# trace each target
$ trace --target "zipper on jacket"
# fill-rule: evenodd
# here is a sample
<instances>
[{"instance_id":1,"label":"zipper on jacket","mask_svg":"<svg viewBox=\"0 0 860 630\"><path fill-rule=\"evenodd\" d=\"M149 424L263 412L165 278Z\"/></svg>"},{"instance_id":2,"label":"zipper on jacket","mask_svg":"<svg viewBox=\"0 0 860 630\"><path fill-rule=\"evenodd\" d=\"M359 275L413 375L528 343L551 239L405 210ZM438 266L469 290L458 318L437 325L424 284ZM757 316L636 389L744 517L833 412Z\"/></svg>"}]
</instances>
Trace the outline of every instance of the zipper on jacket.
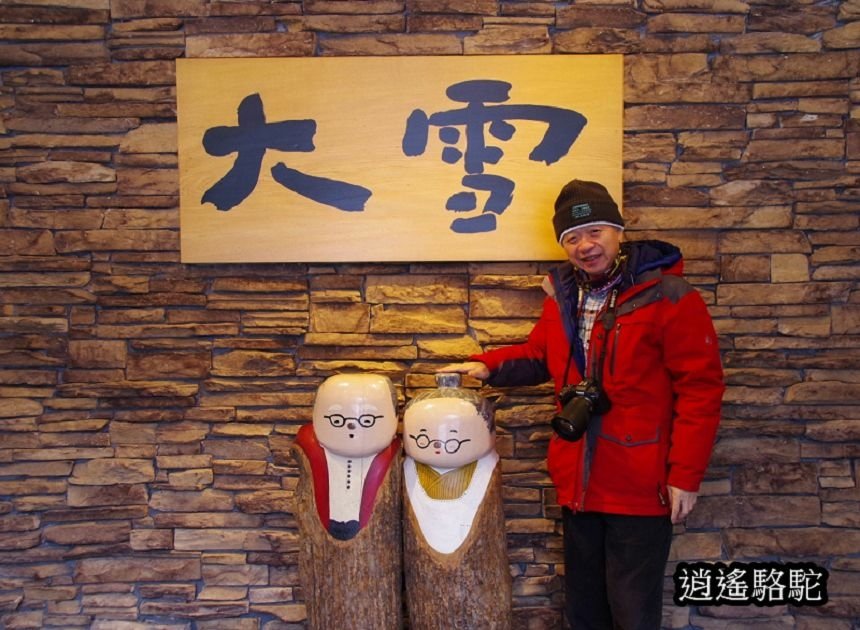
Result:
<instances>
[{"instance_id":1,"label":"zipper on jacket","mask_svg":"<svg viewBox=\"0 0 860 630\"><path fill-rule=\"evenodd\" d=\"M615 327L612 350L610 356L610 367L609 372L610 376L614 375L615 360L616 354L616 350L618 343L621 327L621 323L616 323Z\"/></svg>"},{"instance_id":2,"label":"zipper on jacket","mask_svg":"<svg viewBox=\"0 0 860 630\"><path fill-rule=\"evenodd\" d=\"M661 485L658 482L657 487L657 493L658 499L661 505L661 506L666 507L667 505L667 500L662 491Z\"/></svg>"},{"instance_id":3,"label":"zipper on jacket","mask_svg":"<svg viewBox=\"0 0 860 630\"><path fill-rule=\"evenodd\" d=\"M583 457L583 464L582 485L579 500L579 511L584 511L585 501L585 497L590 474L590 463L591 458L587 444L583 446L584 450Z\"/></svg>"},{"instance_id":4,"label":"zipper on jacket","mask_svg":"<svg viewBox=\"0 0 860 630\"><path fill-rule=\"evenodd\" d=\"M585 372L583 375L584 378L588 378L587 374L591 373L591 378L598 380L601 375L597 374L598 366L595 365L596 361L596 351L595 346L597 345L594 341L601 342L605 339L603 333L597 333L596 335L592 335L593 339L589 345L589 355L587 359Z\"/></svg>"},{"instance_id":5,"label":"zipper on jacket","mask_svg":"<svg viewBox=\"0 0 860 630\"><path fill-rule=\"evenodd\" d=\"M583 440L582 451L582 464L581 487L578 506L578 511L585 511L586 494L590 478L591 468L596 438L592 438L588 431L581 439Z\"/></svg>"}]
</instances>

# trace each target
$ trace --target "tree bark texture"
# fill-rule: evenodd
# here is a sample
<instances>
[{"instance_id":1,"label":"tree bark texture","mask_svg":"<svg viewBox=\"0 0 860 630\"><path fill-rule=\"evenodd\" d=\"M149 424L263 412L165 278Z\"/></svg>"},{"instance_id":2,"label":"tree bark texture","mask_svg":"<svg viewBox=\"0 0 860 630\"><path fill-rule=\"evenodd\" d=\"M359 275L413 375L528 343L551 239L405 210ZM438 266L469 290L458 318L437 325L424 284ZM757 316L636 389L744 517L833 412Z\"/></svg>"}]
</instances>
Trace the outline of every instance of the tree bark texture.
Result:
<instances>
[{"instance_id":1,"label":"tree bark texture","mask_svg":"<svg viewBox=\"0 0 860 630\"><path fill-rule=\"evenodd\" d=\"M396 629L403 628L402 596L401 455L394 458L378 491L372 518L351 540L339 540L332 537L320 521L315 503L313 481L309 461L301 448L293 447L292 452L301 469L296 491L296 517L300 531L299 572L307 609L309 627L313 630L347 630L351 628Z\"/></svg>"},{"instance_id":2,"label":"tree bark texture","mask_svg":"<svg viewBox=\"0 0 860 630\"><path fill-rule=\"evenodd\" d=\"M432 548L424 538L408 497L404 498L406 515L404 525L404 559L409 626L411 630L510 630L512 622L511 605L512 593L511 578L507 553L505 522L501 493L501 471L497 464L480 507L468 535L462 545L451 554L443 554Z\"/></svg>"}]
</instances>

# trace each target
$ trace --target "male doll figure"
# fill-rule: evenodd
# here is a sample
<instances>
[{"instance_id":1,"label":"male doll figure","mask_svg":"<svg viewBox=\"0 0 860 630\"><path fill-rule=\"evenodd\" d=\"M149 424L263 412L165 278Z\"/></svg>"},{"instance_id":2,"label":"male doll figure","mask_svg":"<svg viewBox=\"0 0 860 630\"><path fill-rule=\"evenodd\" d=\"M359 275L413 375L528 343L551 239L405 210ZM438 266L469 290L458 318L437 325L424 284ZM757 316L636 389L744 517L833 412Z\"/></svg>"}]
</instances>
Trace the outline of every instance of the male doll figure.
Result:
<instances>
[{"instance_id":1,"label":"male doll figure","mask_svg":"<svg viewBox=\"0 0 860 630\"><path fill-rule=\"evenodd\" d=\"M397 417L395 412L393 386L387 377L371 374L339 374L328 379L318 388L313 413L313 424L301 427L295 443L302 448L309 459L313 476L317 510L322 524L333 537L343 540L352 539L370 518L376 493L399 447L399 441L396 437Z\"/></svg>"},{"instance_id":2,"label":"male doll figure","mask_svg":"<svg viewBox=\"0 0 860 630\"><path fill-rule=\"evenodd\" d=\"M441 388L427 397L416 397L404 413L404 440L407 457L404 461L405 500L404 559L410 627L418 630L436 628L509 628L511 623L511 588L501 496L501 476L498 455L495 450L495 431L491 405L470 391L446 386L445 378L459 384L459 375L437 375Z\"/></svg>"},{"instance_id":3,"label":"male doll figure","mask_svg":"<svg viewBox=\"0 0 860 630\"><path fill-rule=\"evenodd\" d=\"M300 468L300 476L296 491L296 516L301 534L299 566L310 626L314 628L357 627L398 628L402 625L400 576L402 564L399 552L401 527L400 472L400 441L396 436L397 421L394 386L387 377L373 374L339 374L329 378L318 388L313 411L313 422L299 429L293 451Z\"/></svg>"}]
</instances>

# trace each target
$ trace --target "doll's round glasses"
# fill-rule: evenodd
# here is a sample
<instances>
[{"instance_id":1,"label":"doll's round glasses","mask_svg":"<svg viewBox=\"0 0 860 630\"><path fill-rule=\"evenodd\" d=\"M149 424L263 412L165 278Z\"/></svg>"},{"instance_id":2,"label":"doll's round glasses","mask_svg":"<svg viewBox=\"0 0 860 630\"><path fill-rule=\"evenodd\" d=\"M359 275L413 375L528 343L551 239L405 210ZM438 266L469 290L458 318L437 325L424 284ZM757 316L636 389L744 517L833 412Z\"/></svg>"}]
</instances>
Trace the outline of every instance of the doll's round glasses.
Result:
<instances>
[{"instance_id":1,"label":"doll's round glasses","mask_svg":"<svg viewBox=\"0 0 860 630\"><path fill-rule=\"evenodd\" d=\"M415 441L416 446L421 449L424 449L431 445L437 449L444 447L445 452L448 454L453 454L457 452L464 443L471 441L469 438L461 440L454 437L444 441L437 439L430 439L427 435L421 434L417 436L413 435L408 436Z\"/></svg>"}]
</instances>

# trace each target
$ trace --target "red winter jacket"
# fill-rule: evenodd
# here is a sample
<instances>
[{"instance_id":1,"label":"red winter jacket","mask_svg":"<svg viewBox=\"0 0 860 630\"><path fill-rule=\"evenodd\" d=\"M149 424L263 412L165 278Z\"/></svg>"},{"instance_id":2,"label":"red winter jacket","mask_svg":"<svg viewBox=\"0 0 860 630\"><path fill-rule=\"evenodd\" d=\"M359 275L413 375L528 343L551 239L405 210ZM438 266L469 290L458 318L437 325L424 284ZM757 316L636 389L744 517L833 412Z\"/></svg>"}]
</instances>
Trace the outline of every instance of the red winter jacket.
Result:
<instances>
[{"instance_id":1,"label":"red winter jacket","mask_svg":"<svg viewBox=\"0 0 860 630\"><path fill-rule=\"evenodd\" d=\"M617 299L614 325L603 313L594 324L589 345L589 371L605 353L600 381L611 402L611 409L601 417L593 417L586 436L574 443L552 435L548 452L548 469L557 491L559 504L574 510L636 515L659 515L670 513L667 485L696 492L707 468L718 425L724 386L716 333L701 296L681 277L682 261L678 248L657 240L622 243L621 250L627 257ZM554 378L556 393L562 389L566 366L570 362L567 384L575 384L584 378L585 358L576 329L578 293L571 265L567 262L551 272L542 314L525 343L502 348L471 357L486 364L492 373L487 383L495 386L532 385Z\"/></svg>"}]
</instances>

